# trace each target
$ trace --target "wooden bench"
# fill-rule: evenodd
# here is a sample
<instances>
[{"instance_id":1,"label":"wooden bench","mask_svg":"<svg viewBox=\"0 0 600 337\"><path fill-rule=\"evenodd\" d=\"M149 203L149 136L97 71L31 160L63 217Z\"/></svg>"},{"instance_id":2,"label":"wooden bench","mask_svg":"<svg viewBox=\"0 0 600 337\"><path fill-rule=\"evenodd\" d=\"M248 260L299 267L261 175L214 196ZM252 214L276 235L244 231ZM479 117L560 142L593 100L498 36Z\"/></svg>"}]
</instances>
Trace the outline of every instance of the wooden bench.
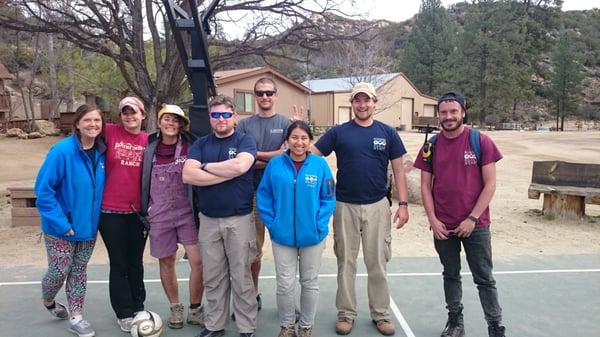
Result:
<instances>
[{"instance_id":1,"label":"wooden bench","mask_svg":"<svg viewBox=\"0 0 600 337\"><path fill-rule=\"evenodd\" d=\"M11 208L12 227L23 226L40 226L41 222L40 216L35 204L36 198L32 187L26 187L16 186L14 187L9 187L8 190L10 194L12 209Z\"/></svg>"},{"instance_id":2,"label":"wooden bench","mask_svg":"<svg viewBox=\"0 0 600 337\"><path fill-rule=\"evenodd\" d=\"M560 161L537 161L533 163L532 178L532 182L529 187L528 196L531 199L539 199L540 195L544 194L542 211L544 215L548 215L556 217L575 217L580 218L585 215L585 204L595 204L600 205L600 165L596 164L579 164Z\"/></svg>"}]
</instances>

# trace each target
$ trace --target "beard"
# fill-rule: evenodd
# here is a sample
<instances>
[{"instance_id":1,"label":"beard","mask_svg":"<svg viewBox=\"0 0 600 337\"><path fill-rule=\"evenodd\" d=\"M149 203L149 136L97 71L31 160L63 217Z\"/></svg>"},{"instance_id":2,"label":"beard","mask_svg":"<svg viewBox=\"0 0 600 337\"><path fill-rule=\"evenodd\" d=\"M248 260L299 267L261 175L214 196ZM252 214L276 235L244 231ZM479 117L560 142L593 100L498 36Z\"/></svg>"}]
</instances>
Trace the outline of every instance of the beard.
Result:
<instances>
[{"instance_id":1,"label":"beard","mask_svg":"<svg viewBox=\"0 0 600 337\"><path fill-rule=\"evenodd\" d=\"M463 125L463 120L464 120L461 116L461 118L454 120L448 120L441 123L440 123L443 130L449 132L450 132L454 131L458 129ZM456 123L456 125L452 127L448 127L444 124L448 121L451 121Z\"/></svg>"}]
</instances>

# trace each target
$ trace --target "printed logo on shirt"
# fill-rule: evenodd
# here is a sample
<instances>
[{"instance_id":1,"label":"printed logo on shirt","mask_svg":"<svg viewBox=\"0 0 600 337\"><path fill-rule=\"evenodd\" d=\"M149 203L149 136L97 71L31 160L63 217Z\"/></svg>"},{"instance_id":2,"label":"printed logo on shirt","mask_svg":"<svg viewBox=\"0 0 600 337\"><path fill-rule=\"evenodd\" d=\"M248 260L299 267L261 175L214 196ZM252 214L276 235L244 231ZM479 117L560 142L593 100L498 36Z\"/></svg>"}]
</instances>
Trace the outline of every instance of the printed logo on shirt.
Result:
<instances>
[{"instance_id":1,"label":"printed logo on shirt","mask_svg":"<svg viewBox=\"0 0 600 337\"><path fill-rule=\"evenodd\" d=\"M229 148L228 153L228 158L230 159L234 159L236 157L237 153L237 149L235 148Z\"/></svg>"},{"instance_id":2,"label":"printed logo on shirt","mask_svg":"<svg viewBox=\"0 0 600 337\"><path fill-rule=\"evenodd\" d=\"M473 165L477 165L477 158L474 152L472 151L464 151L464 165L466 166Z\"/></svg>"},{"instance_id":3,"label":"printed logo on shirt","mask_svg":"<svg viewBox=\"0 0 600 337\"><path fill-rule=\"evenodd\" d=\"M270 133L273 134L282 134L284 130L282 129L270 129Z\"/></svg>"},{"instance_id":4,"label":"printed logo on shirt","mask_svg":"<svg viewBox=\"0 0 600 337\"><path fill-rule=\"evenodd\" d=\"M305 183L308 187L316 187L318 181L318 177L316 175L312 175L306 174L304 179Z\"/></svg>"},{"instance_id":5,"label":"printed logo on shirt","mask_svg":"<svg viewBox=\"0 0 600 337\"><path fill-rule=\"evenodd\" d=\"M141 164L145 147L140 145L123 142L121 141L114 144L115 155L115 159L119 160L121 165L126 166L135 167L139 167Z\"/></svg>"},{"instance_id":6,"label":"printed logo on shirt","mask_svg":"<svg viewBox=\"0 0 600 337\"><path fill-rule=\"evenodd\" d=\"M386 139L382 138L373 138L373 149L381 151L386 149Z\"/></svg>"}]
</instances>

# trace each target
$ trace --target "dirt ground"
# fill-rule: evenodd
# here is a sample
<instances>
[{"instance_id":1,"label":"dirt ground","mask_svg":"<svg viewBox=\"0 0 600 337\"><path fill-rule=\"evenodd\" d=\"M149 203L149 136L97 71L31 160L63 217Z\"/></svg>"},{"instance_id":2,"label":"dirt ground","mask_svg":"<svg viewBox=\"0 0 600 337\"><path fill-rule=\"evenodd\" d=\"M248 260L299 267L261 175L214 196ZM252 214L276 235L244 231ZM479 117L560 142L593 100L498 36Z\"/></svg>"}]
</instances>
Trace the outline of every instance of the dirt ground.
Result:
<instances>
[{"instance_id":1,"label":"dirt ground","mask_svg":"<svg viewBox=\"0 0 600 337\"><path fill-rule=\"evenodd\" d=\"M600 205L586 205L587 216L582 220L551 219L541 214L542 200L531 200L527 198L527 191L531 178L532 162L536 160L562 160L572 162L600 164L600 131L554 133L506 131L489 132L505 156L497 165L497 189L491 207L494 256L510 258L520 255L600 254ZM19 140L0 136L0 266L44 265L46 261L43 242L38 241L40 230L36 227L11 227L9 198L6 188L18 184L32 185L38 169L51 145L61 138L49 137L33 140ZM393 256L435 256L431 233L422 206L417 204L410 204L410 222L402 230L393 230ZM400 134L410 155L414 157L423 141L423 134L409 132ZM108 262L106 251L100 238L90 263L101 264ZM332 234L329 235L325 257L333 257ZM267 242L265 249L265 259L271 259L271 248ZM145 262L156 263L155 259L147 254ZM327 158L334 170L335 159Z\"/></svg>"}]
</instances>

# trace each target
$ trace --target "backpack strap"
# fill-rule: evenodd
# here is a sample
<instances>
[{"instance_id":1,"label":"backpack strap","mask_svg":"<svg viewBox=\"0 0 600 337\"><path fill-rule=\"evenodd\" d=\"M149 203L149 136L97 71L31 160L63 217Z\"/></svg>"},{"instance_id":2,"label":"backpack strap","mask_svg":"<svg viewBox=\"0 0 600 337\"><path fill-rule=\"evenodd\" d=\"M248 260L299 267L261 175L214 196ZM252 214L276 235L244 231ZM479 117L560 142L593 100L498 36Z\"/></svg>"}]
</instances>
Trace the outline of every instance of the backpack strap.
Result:
<instances>
[{"instance_id":1,"label":"backpack strap","mask_svg":"<svg viewBox=\"0 0 600 337\"><path fill-rule=\"evenodd\" d=\"M470 146L474 153L476 157L478 166L480 167L482 166L481 149L480 135L480 131L476 129L469 128L469 136L468 134Z\"/></svg>"}]
</instances>

